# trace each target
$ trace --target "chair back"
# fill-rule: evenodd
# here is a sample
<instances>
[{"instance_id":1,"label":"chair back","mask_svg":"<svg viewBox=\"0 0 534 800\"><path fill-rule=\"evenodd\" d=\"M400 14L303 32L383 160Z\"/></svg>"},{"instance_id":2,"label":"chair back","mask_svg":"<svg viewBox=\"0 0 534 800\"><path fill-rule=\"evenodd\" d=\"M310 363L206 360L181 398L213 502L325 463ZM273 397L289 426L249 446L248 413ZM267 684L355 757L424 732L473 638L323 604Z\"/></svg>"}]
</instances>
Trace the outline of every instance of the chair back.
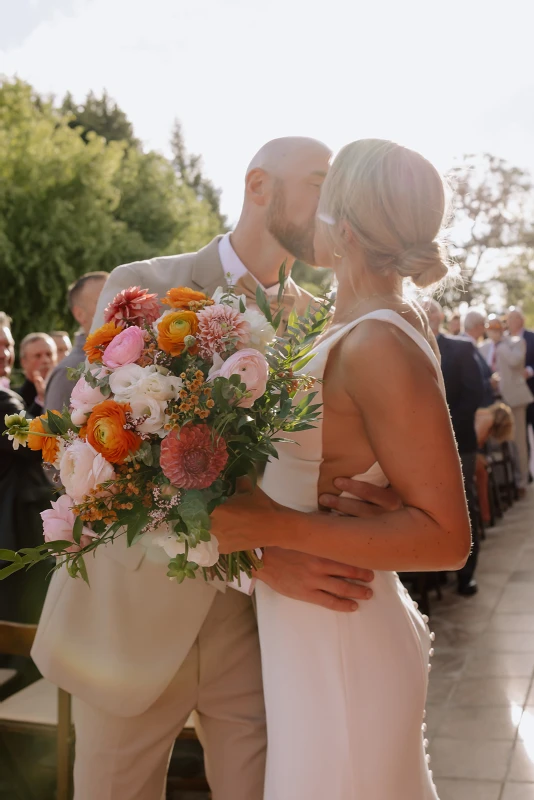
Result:
<instances>
[{"instance_id":1,"label":"chair back","mask_svg":"<svg viewBox=\"0 0 534 800\"><path fill-rule=\"evenodd\" d=\"M0 621L0 654L16 656L30 657L30 652L33 644L37 629L36 625L16 623L12 622Z\"/></svg>"}]
</instances>

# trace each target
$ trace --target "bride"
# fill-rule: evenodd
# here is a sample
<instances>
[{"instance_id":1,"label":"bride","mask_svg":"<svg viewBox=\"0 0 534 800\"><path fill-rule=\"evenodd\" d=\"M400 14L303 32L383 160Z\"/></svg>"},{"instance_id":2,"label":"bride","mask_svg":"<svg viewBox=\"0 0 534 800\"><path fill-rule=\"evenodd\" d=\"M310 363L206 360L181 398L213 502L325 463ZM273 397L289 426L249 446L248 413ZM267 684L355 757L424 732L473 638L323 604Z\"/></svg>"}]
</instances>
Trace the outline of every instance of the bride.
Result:
<instances>
[{"instance_id":1,"label":"bride","mask_svg":"<svg viewBox=\"0 0 534 800\"><path fill-rule=\"evenodd\" d=\"M403 296L403 279L410 278L420 288L437 282L448 273L438 238L445 211L445 187L436 169L419 154L386 140L361 140L346 146L336 158L322 188L316 235L317 263L332 264L338 281L337 303L331 326L317 346L306 371L322 381L323 421L316 429L295 433L296 444L280 445L279 458L268 465L261 490L237 496L215 512L213 529L222 552L266 546L288 548L375 570L374 598L353 614L344 614L285 597L259 581L256 591L268 728L268 751L265 800L436 800L437 796L427 761L424 716L432 635L394 571L456 570L465 563L470 547L470 532L458 456L449 418L439 364L422 313ZM318 508L318 495L335 492L334 477L353 474L361 481L394 488L404 503L399 510L367 520L324 513Z\"/></svg>"}]
</instances>

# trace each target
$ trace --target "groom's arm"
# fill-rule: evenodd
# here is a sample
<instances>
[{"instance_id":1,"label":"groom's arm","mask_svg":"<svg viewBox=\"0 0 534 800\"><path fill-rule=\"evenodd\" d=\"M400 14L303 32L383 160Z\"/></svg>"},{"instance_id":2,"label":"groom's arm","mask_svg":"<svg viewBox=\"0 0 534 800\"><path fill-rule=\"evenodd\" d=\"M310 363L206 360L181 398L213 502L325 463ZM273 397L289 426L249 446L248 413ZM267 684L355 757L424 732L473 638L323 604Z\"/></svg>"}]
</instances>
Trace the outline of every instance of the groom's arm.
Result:
<instances>
[{"instance_id":1,"label":"groom's arm","mask_svg":"<svg viewBox=\"0 0 534 800\"><path fill-rule=\"evenodd\" d=\"M349 612L357 610L359 602L370 599L373 593L369 585L375 576L372 571L281 548L265 548L263 561L265 566L255 574L256 578L263 581L280 594L338 611ZM343 478L335 481L336 488L343 492L350 493L354 497L344 497L333 495L322 495L320 499L321 505L351 516L363 518L398 510L403 503L393 490Z\"/></svg>"}]
</instances>

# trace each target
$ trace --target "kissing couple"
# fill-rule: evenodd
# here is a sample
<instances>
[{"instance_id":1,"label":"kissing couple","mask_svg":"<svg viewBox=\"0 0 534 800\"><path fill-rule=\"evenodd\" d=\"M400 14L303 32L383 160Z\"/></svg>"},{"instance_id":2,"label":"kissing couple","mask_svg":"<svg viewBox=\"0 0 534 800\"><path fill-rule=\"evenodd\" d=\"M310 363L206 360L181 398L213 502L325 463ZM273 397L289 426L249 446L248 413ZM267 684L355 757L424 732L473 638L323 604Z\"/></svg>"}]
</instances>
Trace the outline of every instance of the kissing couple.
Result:
<instances>
[{"instance_id":1,"label":"kissing couple","mask_svg":"<svg viewBox=\"0 0 534 800\"><path fill-rule=\"evenodd\" d=\"M305 371L317 379L323 414L317 427L294 434L295 444L279 444L279 458L267 465L261 488L237 495L214 512L212 529L223 552L264 547L264 565L245 594L219 582L187 581L179 585L166 579L166 569L139 543L128 549L121 538L111 548L101 548L87 564L90 585L70 579L64 567L53 575L32 655L43 675L75 696L75 800L162 800L172 745L192 712L205 753L206 773L215 800L438 800L426 754L424 713L432 642L428 626L397 577L396 571L456 570L466 562L470 547L470 530L459 459L445 399L437 349L423 310L405 295L406 280L422 288L441 282L449 270L439 238L446 210L446 193L441 176L422 155L386 140L361 140L345 146L333 161L326 145L307 138L282 138L263 146L246 170L243 212L233 232L219 237L197 253L164 257L117 267L109 277L99 301L92 329L102 325L104 308L119 291L138 284L163 297L170 287L184 285L211 295L229 276L237 291L253 301L258 282L277 306L279 264L286 261L288 273L282 300L287 317L293 307L301 315L313 299L288 274L296 259L333 268L337 281L337 302L328 327L315 345Z\"/></svg>"}]
</instances>

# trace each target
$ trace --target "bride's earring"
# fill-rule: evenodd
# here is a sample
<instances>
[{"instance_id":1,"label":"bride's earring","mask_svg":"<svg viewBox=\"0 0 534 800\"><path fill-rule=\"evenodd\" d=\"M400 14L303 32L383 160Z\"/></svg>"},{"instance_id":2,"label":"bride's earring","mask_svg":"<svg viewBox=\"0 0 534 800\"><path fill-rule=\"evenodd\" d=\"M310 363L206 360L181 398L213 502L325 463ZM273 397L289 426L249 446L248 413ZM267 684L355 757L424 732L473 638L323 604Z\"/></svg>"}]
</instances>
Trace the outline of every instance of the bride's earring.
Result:
<instances>
[{"instance_id":1,"label":"bride's earring","mask_svg":"<svg viewBox=\"0 0 534 800\"><path fill-rule=\"evenodd\" d=\"M342 259L342 255L340 255L334 248L334 257L338 259Z\"/></svg>"}]
</instances>

